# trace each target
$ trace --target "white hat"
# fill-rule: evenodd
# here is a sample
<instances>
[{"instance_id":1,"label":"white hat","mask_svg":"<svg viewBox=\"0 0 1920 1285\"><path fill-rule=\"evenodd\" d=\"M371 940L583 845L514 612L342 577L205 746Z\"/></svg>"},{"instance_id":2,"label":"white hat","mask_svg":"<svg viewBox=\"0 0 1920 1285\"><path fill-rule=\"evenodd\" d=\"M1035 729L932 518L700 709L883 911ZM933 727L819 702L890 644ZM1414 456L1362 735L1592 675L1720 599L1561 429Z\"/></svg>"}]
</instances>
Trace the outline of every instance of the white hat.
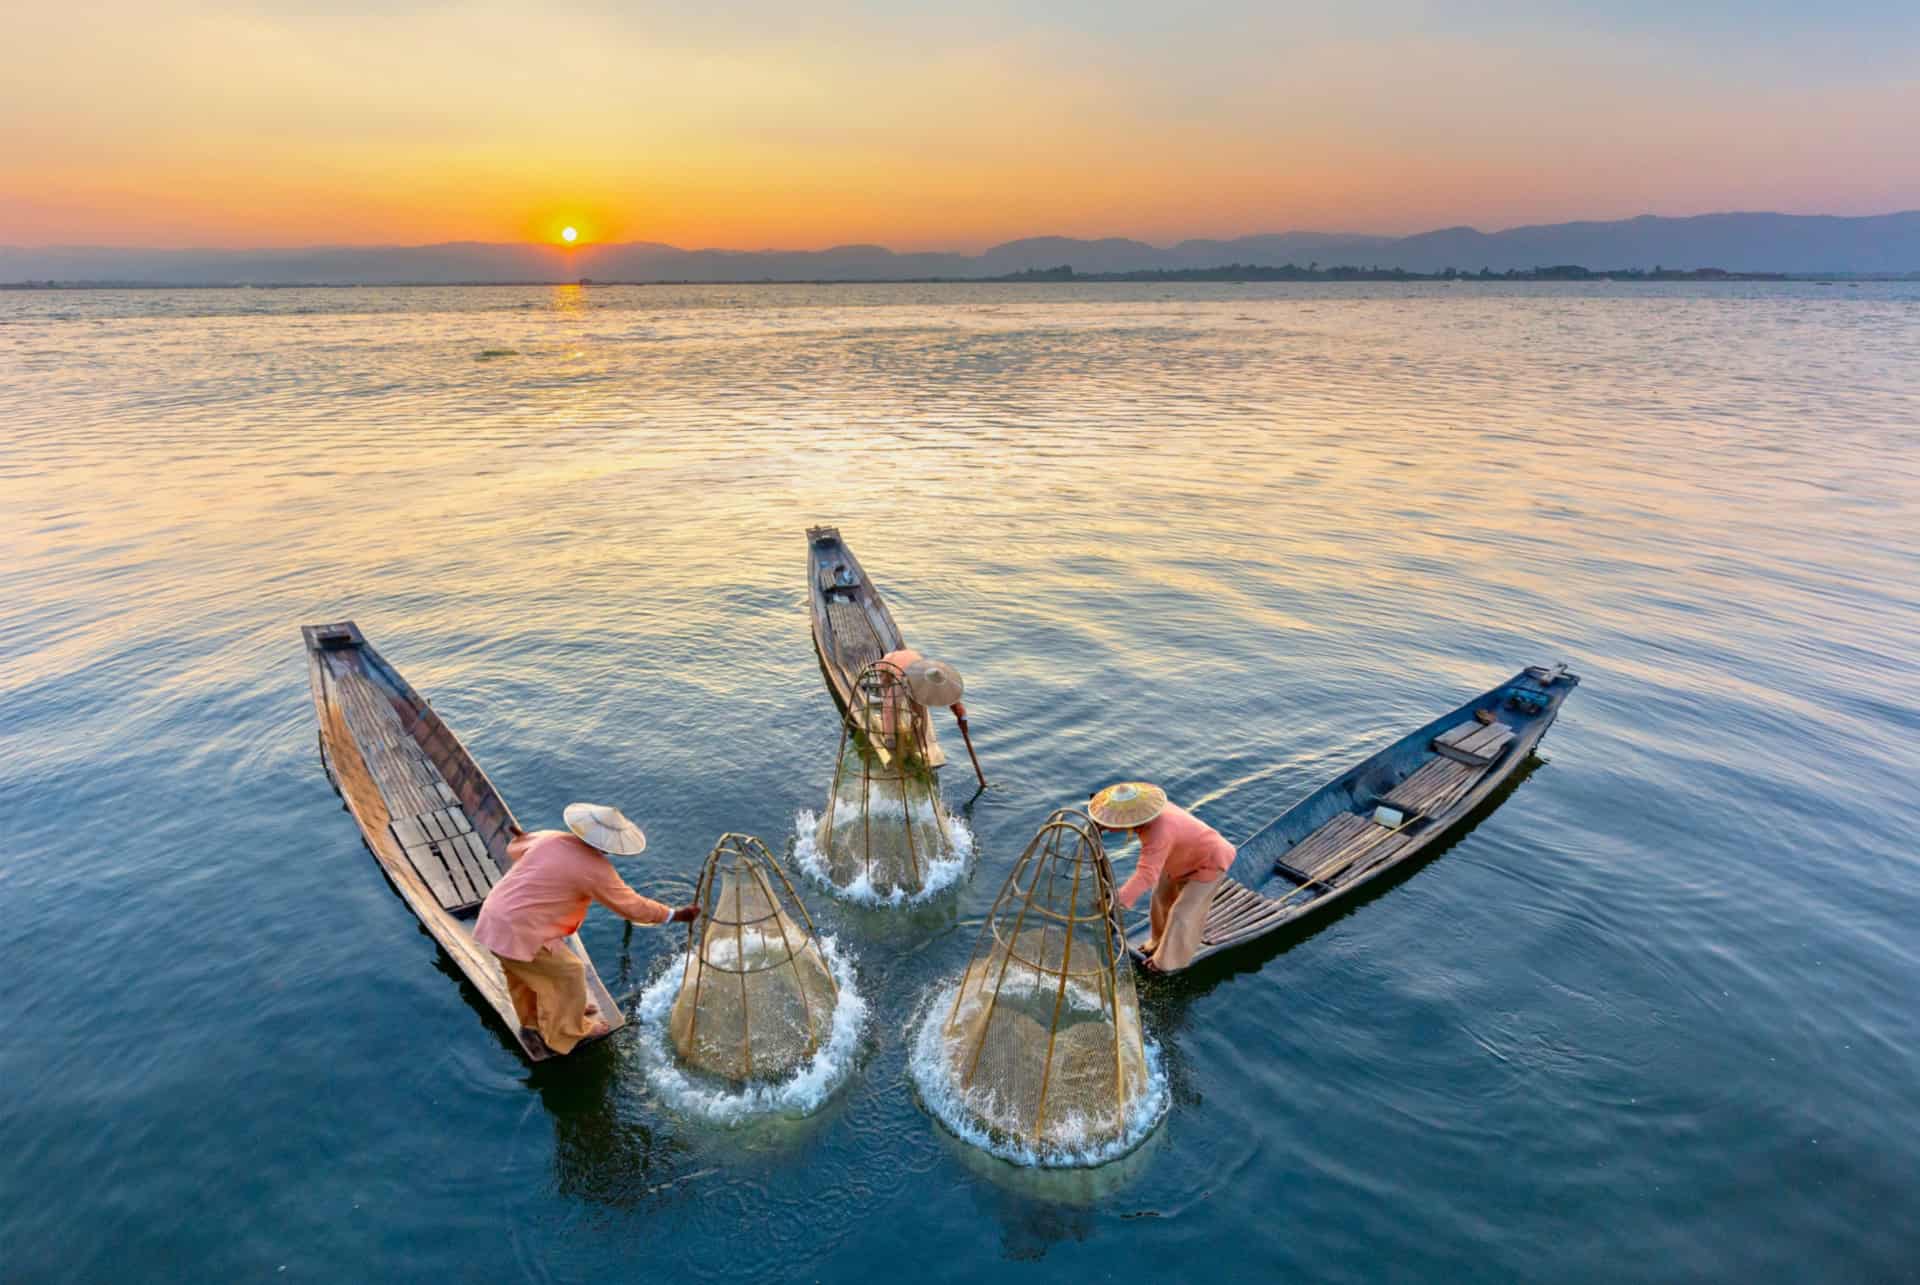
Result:
<instances>
[{"instance_id":1,"label":"white hat","mask_svg":"<svg viewBox=\"0 0 1920 1285\"><path fill-rule=\"evenodd\" d=\"M923 658L912 663L905 669L904 676L910 693L915 701L926 707L950 706L959 702L963 694L962 680L957 671L942 662Z\"/></svg>"},{"instance_id":2,"label":"white hat","mask_svg":"<svg viewBox=\"0 0 1920 1285\"><path fill-rule=\"evenodd\" d=\"M609 855L628 857L639 855L646 847L646 837L641 829L616 808L583 802L575 802L567 806L563 814L565 823L574 834L593 847Z\"/></svg>"}]
</instances>

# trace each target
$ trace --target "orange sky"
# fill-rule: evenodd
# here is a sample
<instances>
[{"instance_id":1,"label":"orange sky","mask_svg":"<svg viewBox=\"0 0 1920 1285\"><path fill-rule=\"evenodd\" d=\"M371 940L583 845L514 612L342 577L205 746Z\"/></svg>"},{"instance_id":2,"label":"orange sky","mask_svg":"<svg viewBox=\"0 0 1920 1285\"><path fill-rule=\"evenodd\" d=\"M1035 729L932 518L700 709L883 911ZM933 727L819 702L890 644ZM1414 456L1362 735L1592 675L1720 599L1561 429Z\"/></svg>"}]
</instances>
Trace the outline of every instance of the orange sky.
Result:
<instances>
[{"instance_id":1,"label":"orange sky","mask_svg":"<svg viewBox=\"0 0 1920 1285\"><path fill-rule=\"evenodd\" d=\"M1067 5L1046 21L990 5L964 13L933 6L908 15L842 0L803 16L760 2L716 14L671 3L638 17L609 2L551 8L495 2L373 6L342 16L313 3L142 5L111 1L18 12L0 107L0 244L247 245L549 239L571 221L590 239L756 248L876 241L898 248L975 248L1023 234L1123 235L1152 240L1312 228L1378 232L1729 209L1867 213L1920 206L1920 94L1910 70L1920 43L1902 9L1843 4L1798 34L1775 24L1765 42L1743 39L1740 21L1678 30L1626 3L1611 20L1541 21L1538 7L1476 9L1478 25L1444 23L1404 0L1370 0L1336 10L1200 2L1176 16L1141 4Z\"/></svg>"}]
</instances>

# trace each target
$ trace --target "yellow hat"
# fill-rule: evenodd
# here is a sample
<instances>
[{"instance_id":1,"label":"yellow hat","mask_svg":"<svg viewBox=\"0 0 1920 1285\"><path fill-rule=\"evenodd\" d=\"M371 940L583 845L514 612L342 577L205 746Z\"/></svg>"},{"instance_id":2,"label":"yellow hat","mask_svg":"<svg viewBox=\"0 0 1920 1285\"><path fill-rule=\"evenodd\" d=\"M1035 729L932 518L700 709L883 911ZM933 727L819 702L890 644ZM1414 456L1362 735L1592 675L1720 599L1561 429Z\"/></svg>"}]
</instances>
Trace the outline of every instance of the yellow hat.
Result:
<instances>
[{"instance_id":1,"label":"yellow hat","mask_svg":"<svg viewBox=\"0 0 1920 1285\"><path fill-rule=\"evenodd\" d=\"M563 814L568 829L591 846L609 855L627 857L639 855L646 847L644 832L617 808L576 801L567 806Z\"/></svg>"},{"instance_id":2,"label":"yellow hat","mask_svg":"<svg viewBox=\"0 0 1920 1285\"><path fill-rule=\"evenodd\" d=\"M1160 787L1144 782L1126 782L1110 786L1096 794L1088 805L1088 813L1097 824L1109 829L1130 829L1149 823L1164 810L1168 803L1167 794Z\"/></svg>"}]
</instances>

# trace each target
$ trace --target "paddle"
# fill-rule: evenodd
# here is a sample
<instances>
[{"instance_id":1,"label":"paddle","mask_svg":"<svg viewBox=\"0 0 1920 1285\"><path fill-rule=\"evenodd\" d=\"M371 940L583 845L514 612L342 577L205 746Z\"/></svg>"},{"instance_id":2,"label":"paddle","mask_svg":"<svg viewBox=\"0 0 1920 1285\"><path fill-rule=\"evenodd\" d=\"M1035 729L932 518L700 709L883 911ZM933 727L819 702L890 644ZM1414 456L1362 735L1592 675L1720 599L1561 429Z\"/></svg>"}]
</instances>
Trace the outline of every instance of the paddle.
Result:
<instances>
[{"instance_id":1,"label":"paddle","mask_svg":"<svg viewBox=\"0 0 1920 1285\"><path fill-rule=\"evenodd\" d=\"M963 705L957 703L949 708L954 715L975 770L981 790L987 788L988 784L972 744L968 722Z\"/></svg>"}]
</instances>

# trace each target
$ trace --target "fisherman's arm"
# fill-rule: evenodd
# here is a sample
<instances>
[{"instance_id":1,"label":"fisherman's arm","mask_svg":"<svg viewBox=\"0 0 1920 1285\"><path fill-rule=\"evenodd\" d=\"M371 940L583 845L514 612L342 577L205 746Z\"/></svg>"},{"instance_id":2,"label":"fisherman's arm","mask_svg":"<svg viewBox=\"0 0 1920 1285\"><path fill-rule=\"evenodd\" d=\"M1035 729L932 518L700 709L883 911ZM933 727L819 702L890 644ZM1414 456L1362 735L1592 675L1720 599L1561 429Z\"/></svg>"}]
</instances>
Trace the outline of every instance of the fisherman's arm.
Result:
<instances>
[{"instance_id":1,"label":"fisherman's arm","mask_svg":"<svg viewBox=\"0 0 1920 1285\"><path fill-rule=\"evenodd\" d=\"M638 893L629 886L615 873L609 871L605 878L593 891L594 899L610 910L633 922L648 925L658 925L670 922L686 922L699 916L699 906L691 905L675 909Z\"/></svg>"},{"instance_id":2,"label":"fisherman's arm","mask_svg":"<svg viewBox=\"0 0 1920 1285\"><path fill-rule=\"evenodd\" d=\"M1170 851L1171 840L1161 827L1150 827L1139 832L1140 854L1133 874L1116 893L1116 900L1125 907L1132 908L1142 894L1157 883Z\"/></svg>"}]
</instances>

